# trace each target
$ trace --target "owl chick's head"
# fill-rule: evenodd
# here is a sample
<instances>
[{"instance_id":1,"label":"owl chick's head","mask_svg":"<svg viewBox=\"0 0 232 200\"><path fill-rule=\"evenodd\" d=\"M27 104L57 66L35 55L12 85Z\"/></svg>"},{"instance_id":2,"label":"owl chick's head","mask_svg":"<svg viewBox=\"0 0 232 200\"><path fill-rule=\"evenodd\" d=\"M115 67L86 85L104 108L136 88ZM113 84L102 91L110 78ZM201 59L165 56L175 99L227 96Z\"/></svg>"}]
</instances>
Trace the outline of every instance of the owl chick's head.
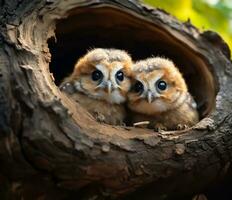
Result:
<instances>
[{"instance_id":1,"label":"owl chick's head","mask_svg":"<svg viewBox=\"0 0 232 200\"><path fill-rule=\"evenodd\" d=\"M89 97L95 99L104 100L110 103L120 104L126 100L127 93L130 88L130 81L129 77L131 72L132 61L131 58L125 51L113 49L106 49L98 48L90 51L78 61L71 76L74 86L76 90L83 93Z\"/></svg>"},{"instance_id":2,"label":"owl chick's head","mask_svg":"<svg viewBox=\"0 0 232 200\"><path fill-rule=\"evenodd\" d=\"M130 92L128 92L128 107L133 111L144 114L151 115L159 113L165 112L182 104L185 99L187 91L187 87L185 82L180 72L173 62L167 59L159 57L154 57L135 63L133 67L132 78L132 86Z\"/></svg>"}]
</instances>

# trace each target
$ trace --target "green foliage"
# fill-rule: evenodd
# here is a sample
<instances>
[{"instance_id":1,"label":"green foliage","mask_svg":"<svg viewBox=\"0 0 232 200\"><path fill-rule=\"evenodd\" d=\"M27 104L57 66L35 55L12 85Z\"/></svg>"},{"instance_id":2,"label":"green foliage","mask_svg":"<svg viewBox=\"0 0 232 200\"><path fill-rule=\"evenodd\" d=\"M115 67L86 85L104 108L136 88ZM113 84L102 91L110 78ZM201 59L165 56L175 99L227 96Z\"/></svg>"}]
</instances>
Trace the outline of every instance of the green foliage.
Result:
<instances>
[{"instance_id":1,"label":"green foliage","mask_svg":"<svg viewBox=\"0 0 232 200\"><path fill-rule=\"evenodd\" d=\"M228 44L232 51L232 0L144 0L144 2L155 7L161 8L165 10L175 16L182 21L186 21L186 20L190 19L193 24L202 30L207 30L207 29L215 31L219 33Z\"/></svg>"}]
</instances>

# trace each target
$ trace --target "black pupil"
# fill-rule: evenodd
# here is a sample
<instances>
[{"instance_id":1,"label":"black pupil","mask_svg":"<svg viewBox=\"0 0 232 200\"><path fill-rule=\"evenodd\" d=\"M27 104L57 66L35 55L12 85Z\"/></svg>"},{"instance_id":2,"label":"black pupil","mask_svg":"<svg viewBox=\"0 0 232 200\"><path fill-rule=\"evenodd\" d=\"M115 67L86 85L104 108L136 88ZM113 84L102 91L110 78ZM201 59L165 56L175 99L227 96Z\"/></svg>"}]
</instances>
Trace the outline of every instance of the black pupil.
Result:
<instances>
[{"instance_id":1,"label":"black pupil","mask_svg":"<svg viewBox=\"0 0 232 200\"><path fill-rule=\"evenodd\" d=\"M163 91L164 90L168 87L167 86L166 82L161 80L162 81L159 81L157 85L158 89Z\"/></svg>"},{"instance_id":2,"label":"black pupil","mask_svg":"<svg viewBox=\"0 0 232 200\"><path fill-rule=\"evenodd\" d=\"M123 81L124 79L124 73L122 71L118 71L116 74L116 78L120 81Z\"/></svg>"},{"instance_id":3,"label":"black pupil","mask_svg":"<svg viewBox=\"0 0 232 200\"><path fill-rule=\"evenodd\" d=\"M96 70L92 72L92 79L93 81L97 81L101 79L102 79L103 75L101 71L97 70Z\"/></svg>"},{"instance_id":4,"label":"black pupil","mask_svg":"<svg viewBox=\"0 0 232 200\"><path fill-rule=\"evenodd\" d=\"M139 81L137 81L134 86L134 91L138 93L139 93L143 92L144 88L143 84Z\"/></svg>"}]
</instances>

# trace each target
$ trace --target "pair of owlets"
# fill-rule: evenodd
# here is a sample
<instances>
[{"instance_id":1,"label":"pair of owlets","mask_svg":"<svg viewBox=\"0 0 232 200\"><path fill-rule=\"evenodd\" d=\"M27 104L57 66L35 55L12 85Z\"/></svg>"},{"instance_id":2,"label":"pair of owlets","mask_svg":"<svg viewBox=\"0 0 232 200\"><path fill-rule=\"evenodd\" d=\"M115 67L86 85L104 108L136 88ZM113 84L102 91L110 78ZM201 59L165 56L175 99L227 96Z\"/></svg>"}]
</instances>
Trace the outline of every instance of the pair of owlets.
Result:
<instances>
[{"instance_id":1,"label":"pair of owlets","mask_svg":"<svg viewBox=\"0 0 232 200\"><path fill-rule=\"evenodd\" d=\"M170 60L163 58L155 57L133 63L131 58L125 51L114 49L102 49L98 48L91 51L77 61L73 73L62 82L61 86L61 90L65 92L90 112L96 119L112 125L122 125L127 117L128 124L133 124L137 122L148 121L149 123L148 127L156 129L173 130L180 126L191 126L198 122L198 113L196 109L196 104L192 97L189 93L185 82L177 67Z\"/></svg>"}]
</instances>

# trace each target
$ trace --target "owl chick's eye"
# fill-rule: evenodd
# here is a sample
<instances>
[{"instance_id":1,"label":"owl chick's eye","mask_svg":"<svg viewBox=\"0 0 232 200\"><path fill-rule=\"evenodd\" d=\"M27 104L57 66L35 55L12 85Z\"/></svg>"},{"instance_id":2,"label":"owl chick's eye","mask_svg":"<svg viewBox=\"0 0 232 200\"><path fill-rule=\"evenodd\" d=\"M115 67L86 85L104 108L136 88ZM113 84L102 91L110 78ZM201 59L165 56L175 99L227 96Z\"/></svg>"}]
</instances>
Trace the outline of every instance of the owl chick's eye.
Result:
<instances>
[{"instance_id":1,"label":"owl chick's eye","mask_svg":"<svg viewBox=\"0 0 232 200\"><path fill-rule=\"evenodd\" d=\"M123 81L124 79L124 74L120 69L115 75L116 79L120 81Z\"/></svg>"},{"instance_id":2,"label":"owl chick's eye","mask_svg":"<svg viewBox=\"0 0 232 200\"><path fill-rule=\"evenodd\" d=\"M165 81L161 80L160 80L156 82L156 87L159 89L157 90L163 91L167 89L167 83Z\"/></svg>"},{"instance_id":3,"label":"owl chick's eye","mask_svg":"<svg viewBox=\"0 0 232 200\"><path fill-rule=\"evenodd\" d=\"M100 70L96 70L92 72L92 79L93 81L97 81L103 78L103 75L101 71Z\"/></svg>"},{"instance_id":4,"label":"owl chick's eye","mask_svg":"<svg viewBox=\"0 0 232 200\"><path fill-rule=\"evenodd\" d=\"M134 86L134 91L137 93L142 93L144 91L144 87L142 83L139 81L137 81Z\"/></svg>"}]
</instances>

